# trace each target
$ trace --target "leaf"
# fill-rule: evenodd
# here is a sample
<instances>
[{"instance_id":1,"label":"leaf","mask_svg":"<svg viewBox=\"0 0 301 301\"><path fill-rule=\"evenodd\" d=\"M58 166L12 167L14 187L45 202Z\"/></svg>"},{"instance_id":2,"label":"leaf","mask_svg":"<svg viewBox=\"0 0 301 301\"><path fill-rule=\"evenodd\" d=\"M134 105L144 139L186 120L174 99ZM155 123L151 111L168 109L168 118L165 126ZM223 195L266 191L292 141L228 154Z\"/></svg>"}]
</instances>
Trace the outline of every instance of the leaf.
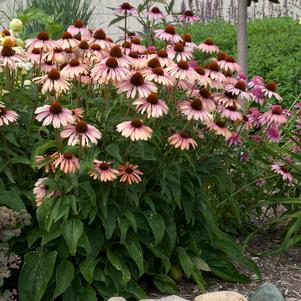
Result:
<instances>
[{"instance_id":1,"label":"leaf","mask_svg":"<svg viewBox=\"0 0 301 301\"><path fill-rule=\"evenodd\" d=\"M123 284L127 284L130 280L131 278L131 274L122 257L123 256L118 256L113 253L110 249L107 249L107 257L108 259L115 268L122 273Z\"/></svg>"},{"instance_id":2,"label":"leaf","mask_svg":"<svg viewBox=\"0 0 301 301\"><path fill-rule=\"evenodd\" d=\"M95 206L96 206L96 194L91 185L90 182L83 182L85 183L81 183L80 187L84 189L88 196L90 200L92 205Z\"/></svg>"},{"instance_id":3,"label":"leaf","mask_svg":"<svg viewBox=\"0 0 301 301\"><path fill-rule=\"evenodd\" d=\"M75 219L71 219L64 222L63 227L63 235L69 249L71 256L75 256L77 249L78 242L83 232L84 227L82 222L79 220Z\"/></svg>"},{"instance_id":4,"label":"leaf","mask_svg":"<svg viewBox=\"0 0 301 301\"><path fill-rule=\"evenodd\" d=\"M193 263L190 257L186 251L183 247L179 247L178 250L178 258L182 268L188 279L191 275L193 270Z\"/></svg>"},{"instance_id":5,"label":"leaf","mask_svg":"<svg viewBox=\"0 0 301 301\"><path fill-rule=\"evenodd\" d=\"M196 269L194 269L192 273L192 277L195 282L197 283L199 288L202 293L206 292L205 291L205 283L202 272L200 270Z\"/></svg>"},{"instance_id":6,"label":"leaf","mask_svg":"<svg viewBox=\"0 0 301 301\"><path fill-rule=\"evenodd\" d=\"M74 277L74 268L71 262L70 261L64 260L57 266L56 273L56 287L55 289L53 298L55 298L64 293L70 286Z\"/></svg>"},{"instance_id":7,"label":"leaf","mask_svg":"<svg viewBox=\"0 0 301 301\"><path fill-rule=\"evenodd\" d=\"M27 253L24 258L24 264L21 270L19 278L18 287L18 293L20 301L40 301L42 298L47 288L48 283L52 276L56 259L57 253L58 252L54 251L48 253L41 251L36 251Z\"/></svg>"},{"instance_id":8,"label":"leaf","mask_svg":"<svg viewBox=\"0 0 301 301\"><path fill-rule=\"evenodd\" d=\"M155 238L155 244L159 244L163 238L164 237L165 229L165 224L163 218L161 217L162 216L151 211L147 211L143 213L151 228Z\"/></svg>"},{"instance_id":9,"label":"leaf","mask_svg":"<svg viewBox=\"0 0 301 301\"><path fill-rule=\"evenodd\" d=\"M81 262L79 266L80 270L81 273L86 281L90 284L92 284L93 280L94 271L97 264L98 264L99 260L92 258L87 258L87 259Z\"/></svg>"},{"instance_id":10,"label":"leaf","mask_svg":"<svg viewBox=\"0 0 301 301\"><path fill-rule=\"evenodd\" d=\"M109 154L118 161L120 162L124 161L123 160L120 154L119 145L117 144L110 144L105 148L108 153Z\"/></svg>"},{"instance_id":11,"label":"leaf","mask_svg":"<svg viewBox=\"0 0 301 301\"><path fill-rule=\"evenodd\" d=\"M154 279L154 283L158 290L162 293L170 294L177 293L178 293L178 289L176 284L172 278L166 275L156 275Z\"/></svg>"},{"instance_id":12,"label":"leaf","mask_svg":"<svg viewBox=\"0 0 301 301\"><path fill-rule=\"evenodd\" d=\"M116 23L117 23L122 20L126 18L124 16L120 16L116 18L111 21L108 26L110 26Z\"/></svg>"},{"instance_id":13,"label":"leaf","mask_svg":"<svg viewBox=\"0 0 301 301\"><path fill-rule=\"evenodd\" d=\"M137 282L132 279L131 279L128 284L127 287L127 291L132 294L132 295L136 298L140 300L148 298L147 297L144 291L137 283Z\"/></svg>"},{"instance_id":14,"label":"leaf","mask_svg":"<svg viewBox=\"0 0 301 301\"><path fill-rule=\"evenodd\" d=\"M0 194L0 205L5 205L10 208L18 211L24 209L26 210L26 208L22 200L17 192L13 190L9 191L1 191Z\"/></svg>"},{"instance_id":15,"label":"leaf","mask_svg":"<svg viewBox=\"0 0 301 301\"><path fill-rule=\"evenodd\" d=\"M124 244L127 250L129 255L134 261L138 267L139 271L139 278L144 272L143 253L140 243L138 239L134 234L128 232L127 239Z\"/></svg>"},{"instance_id":16,"label":"leaf","mask_svg":"<svg viewBox=\"0 0 301 301\"><path fill-rule=\"evenodd\" d=\"M211 270L207 263L206 262L206 261L199 257L193 257L192 260L194 265L198 270L210 272Z\"/></svg>"}]
</instances>

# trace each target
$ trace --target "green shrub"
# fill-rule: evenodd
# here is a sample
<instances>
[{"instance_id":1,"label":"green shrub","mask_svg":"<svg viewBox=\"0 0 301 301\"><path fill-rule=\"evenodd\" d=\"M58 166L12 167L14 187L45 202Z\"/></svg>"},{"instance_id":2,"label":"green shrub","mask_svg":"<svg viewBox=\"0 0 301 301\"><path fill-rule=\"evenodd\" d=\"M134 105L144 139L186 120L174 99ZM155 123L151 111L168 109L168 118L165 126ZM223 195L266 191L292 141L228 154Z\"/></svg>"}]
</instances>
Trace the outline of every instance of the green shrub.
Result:
<instances>
[{"instance_id":1,"label":"green shrub","mask_svg":"<svg viewBox=\"0 0 301 301\"><path fill-rule=\"evenodd\" d=\"M285 17L279 18L266 18L262 20L257 20L249 22L248 30L249 38L249 78L256 74L261 76L268 80L275 80L278 84L278 92L283 96L284 102L288 104L292 103L293 99L299 95L301 91L301 87L298 82L301 78L301 66L298 62L301 55L301 26L293 19ZM216 20L205 25L199 24L192 25L191 32L196 43L198 43L208 37L212 37L217 45L224 51L228 52L229 54L236 55L236 33L235 26L224 21Z\"/></svg>"}]
</instances>

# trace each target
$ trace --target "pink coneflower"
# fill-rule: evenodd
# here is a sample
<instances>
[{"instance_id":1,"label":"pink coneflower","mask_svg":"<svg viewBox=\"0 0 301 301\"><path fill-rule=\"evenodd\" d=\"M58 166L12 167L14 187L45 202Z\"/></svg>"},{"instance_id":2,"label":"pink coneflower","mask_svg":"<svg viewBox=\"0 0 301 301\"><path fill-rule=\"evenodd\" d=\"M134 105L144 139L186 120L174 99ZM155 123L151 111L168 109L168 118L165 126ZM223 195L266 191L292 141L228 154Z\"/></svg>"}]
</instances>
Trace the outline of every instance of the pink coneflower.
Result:
<instances>
[{"instance_id":1,"label":"pink coneflower","mask_svg":"<svg viewBox=\"0 0 301 301\"><path fill-rule=\"evenodd\" d=\"M131 185L132 184L141 182L141 178L140 175L143 175L143 171L142 173L138 168L140 166L131 164L128 162L127 162L123 165L121 164L120 163L118 167L119 173L118 175L122 178L120 178L120 182L126 182Z\"/></svg>"},{"instance_id":2,"label":"pink coneflower","mask_svg":"<svg viewBox=\"0 0 301 301\"><path fill-rule=\"evenodd\" d=\"M212 62L206 65L205 67L206 75L211 78L211 79L222 83L223 82L225 81L225 75L222 73L220 68L217 62L216 61L212 61Z\"/></svg>"},{"instance_id":3,"label":"pink coneflower","mask_svg":"<svg viewBox=\"0 0 301 301\"><path fill-rule=\"evenodd\" d=\"M196 96L201 98L203 105L206 110L211 113L212 112L216 109L216 106L213 100L213 99L212 95L208 89L209 88L203 88L199 89L197 94L196 95ZM193 93L194 95L194 92Z\"/></svg>"},{"instance_id":4,"label":"pink coneflower","mask_svg":"<svg viewBox=\"0 0 301 301\"><path fill-rule=\"evenodd\" d=\"M131 50L139 53L144 53L146 49L144 45L141 45L141 39L136 37L131 40L132 45L131 43Z\"/></svg>"},{"instance_id":5,"label":"pink coneflower","mask_svg":"<svg viewBox=\"0 0 301 301\"><path fill-rule=\"evenodd\" d=\"M81 37L89 38L91 37L91 33L88 28L85 27L83 21L78 19L78 20L75 21L74 24L68 27L67 31L71 33L73 36L77 36L77 35Z\"/></svg>"},{"instance_id":6,"label":"pink coneflower","mask_svg":"<svg viewBox=\"0 0 301 301\"><path fill-rule=\"evenodd\" d=\"M105 62L101 60L101 63L96 64L92 70L91 71L91 78L92 76L94 82L101 84L103 83L107 84L110 82L116 83L127 78L129 76L129 72L128 68L119 65L117 60L113 57L108 57Z\"/></svg>"},{"instance_id":7,"label":"pink coneflower","mask_svg":"<svg viewBox=\"0 0 301 301\"><path fill-rule=\"evenodd\" d=\"M164 101L160 99L159 98L157 94L151 93L148 97L139 99L134 101L133 103L136 107L137 112L141 113L142 114L147 113L147 117L149 118L153 117L154 118L158 118L162 116L168 112L168 107Z\"/></svg>"},{"instance_id":8,"label":"pink coneflower","mask_svg":"<svg viewBox=\"0 0 301 301\"><path fill-rule=\"evenodd\" d=\"M192 37L191 35L186 33L187 34L184 34L182 38L184 43L186 44L184 45L192 50L192 51L196 49L197 48L199 47L192 41Z\"/></svg>"},{"instance_id":9,"label":"pink coneflower","mask_svg":"<svg viewBox=\"0 0 301 301\"><path fill-rule=\"evenodd\" d=\"M253 141L257 143L261 143L263 141L263 137L259 135L254 134L250 134L252 135L249 135L249 138Z\"/></svg>"},{"instance_id":10,"label":"pink coneflower","mask_svg":"<svg viewBox=\"0 0 301 301\"><path fill-rule=\"evenodd\" d=\"M42 85L42 93L44 94L47 92L54 92L57 94L59 94L63 92L68 90L70 85L66 79L61 74L58 70L54 68L49 71L47 75L40 77L34 78L34 82L43 84Z\"/></svg>"},{"instance_id":11,"label":"pink coneflower","mask_svg":"<svg viewBox=\"0 0 301 301\"><path fill-rule=\"evenodd\" d=\"M206 72L204 68L200 66L196 66L198 67L194 68L197 74L197 75L196 79L198 83L202 86L207 87L205 88L212 86L212 81L206 74Z\"/></svg>"},{"instance_id":12,"label":"pink coneflower","mask_svg":"<svg viewBox=\"0 0 301 301\"><path fill-rule=\"evenodd\" d=\"M35 110L36 118L40 123L43 120L42 126L46 126L50 124L55 128L59 128L62 126L60 125L65 126L69 123L73 123L74 122L74 118L72 114L72 111L63 107L62 107L60 103L56 101L55 101L50 105L45 105L41 107L39 107Z\"/></svg>"},{"instance_id":13,"label":"pink coneflower","mask_svg":"<svg viewBox=\"0 0 301 301\"><path fill-rule=\"evenodd\" d=\"M225 85L231 84L235 85L237 82L238 81L237 78L234 77L232 72L228 70L229 71L223 71L223 73L225 76L224 86Z\"/></svg>"},{"instance_id":14,"label":"pink coneflower","mask_svg":"<svg viewBox=\"0 0 301 301\"><path fill-rule=\"evenodd\" d=\"M77 121L83 118L83 116L84 110L81 108L73 108L75 109L71 109L73 118L75 119L73 120L77 120Z\"/></svg>"},{"instance_id":15,"label":"pink coneflower","mask_svg":"<svg viewBox=\"0 0 301 301\"><path fill-rule=\"evenodd\" d=\"M190 146L194 149L197 147L197 144L195 140L190 136L189 132L185 131L181 131L183 132L176 133L169 137L168 140L169 144L174 146L175 148L179 148L182 150L189 150Z\"/></svg>"},{"instance_id":16,"label":"pink coneflower","mask_svg":"<svg viewBox=\"0 0 301 301\"><path fill-rule=\"evenodd\" d=\"M219 107L219 111L221 115L222 118L226 118L231 120L232 121L239 121L243 119L242 114L238 109L235 104L231 106L221 106Z\"/></svg>"},{"instance_id":17,"label":"pink coneflower","mask_svg":"<svg viewBox=\"0 0 301 301\"><path fill-rule=\"evenodd\" d=\"M99 45L97 44L91 44L90 47L91 54L91 58L90 59L94 61L95 61L99 60L102 56L103 55L103 51Z\"/></svg>"},{"instance_id":18,"label":"pink coneflower","mask_svg":"<svg viewBox=\"0 0 301 301\"><path fill-rule=\"evenodd\" d=\"M88 74L86 75L78 75L80 76L76 77L76 80L84 85L90 85L92 83L92 79L90 75Z\"/></svg>"},{"instance_id":19,"label":"pink coneflower","mask_svg":"<svg viewBox=\"0 0 301 301\"><path fill-rule=\"evenodd\" d=\"M79 159L74 155L71 153L67 152L65 153L60 155L59 157L54 163L55 168L58 168L59 165L61 171L64 173L74 173L81 168L80 167Z\"/></svg>"},{"instance_id":20,"label":"pink coneflower","mask_svg":"<svg viewBox=\"0 0 301 301\"><path fill-rule=\"evenodd\" d=\"M154 31L155 35L156 38L173 43L177 43L181 41L182 41L182 39L176 32L176 30L174 26L172 25L166 25L164 29L159 29Z\"/></svg>"},{"instance_id":21,"label":"pink coneflower","mask_svg":"<svg viewBox=\"0 0 301 301\"><path fill-rule=\"evenodd\" d=\"M176 64L169 66L165 69L167 71L171 77L179 80L186 80L192 82L194 82L197 78L198 77L196 71L191 67L189 65L187 61L181 61Z\"/></svg>"},{"instance_id":22,"label":"pink coneflower","mask_svg":"<svg viewBox=\"0 0 301 301\"><path fill-rule=\"evenodd\" d=\"M49 39L48 33L46 32L39 32L36 38L26 40L25 42L26 48L28 48L29 52L32 48L40 48L46 51L52 50L52 49L56 47L56 42Z\"/></svg>"},{"instance_id":23,"label":"pink coneflower","mask_svg":"<svg viewBox=\"0 0 301 301\"><path fill-rule=\"evenodd\" d=\"M93 144L97 144L97 140L101 139L101 134L99 130L93 126L87 124L84 120L80 120L75 123L76 124L71 124L67 125L63 131L61 133L61 137L64 138L68 138L68 145L74 146L75 145L79 143L80 145L84 146L88 146L92 143Z\"/></svg>"},{"instance_id":24,"label":"pink coneflower","mask_svg":"<svg viewBox=\"0 0 301 301\"><path fill-rule=\"evenodd\" d=\"M152 7L147 13L148 17L156 20L161 20L165 18L165 16L162 12L158 7Z\"/></svg>"},{"instance_id":25,"label":"pink coneflower","mask_svg":"<svg viewBox=\"0 0 301 301\"><path fill-rule=\"evenodd\" d=\"M27 60L30 62L34 64L34 63L39 64L42 58L42 54L43 52L41 48L34 48L32 49L27 54Z\"/></svg>"},{"instance_id":26,"label":"pink coneflower","mask_svg":"<svg viewBox=\"0 0 301 301\"><path fill-rule=\"evenodd\" d=\"M54 63L61 64L65 63L66 59L66 57L63 52L63 49L58 47L56 47L52 50L51 50L44 55L43 56L43 60L48 61L52 61Z\"/></svg>"},{"instance_id":27,"label":"pink coneflower","mask_svg":"<svg viewBox=\"0 0 301 301\"><path fill-rule=\"evenodd\" d=\"M90 46L91 45L95 45L94 44L98 45L103 49L107 50L111 48L112 44L111 42L107 40L107 36L105 32L101 29L99 29L94 32L92 37L89 41Z\"/></svg>"},{"instance_id":28,"label":"pink coneflower","mask_svg":"<svg viewBox=\"0 0 301 301\"><path fill-rule=\"evenodd\" d=\"M280 141L280 137L281 139L279 128L275 125L271 125L271 127L270 125L266 131L267 138L271 141L275 143L279 143Z\"/></svg>"},{"instance_id":29,"label":"pink coneflower","mask_svg":"<svg viewBox=\"0 0 301 301\"><path fill-rule=\"evenodd\" d=\"M0 126L6 125L10 125L8 124L16 122L18 118L18 114L16 112L12 110L8 110L5 106L3 102L0 102Z\"/></svg>"},{"instance_id":30,"label":"pink coneflower","mask_svg":"<svg viewBox=\"0 0 301 301\"><path fill-rule=\"evenodd\" d=\"M249 88L254 88L258 87L258 86L262 88L263 87L265 86L264 81L264 79L262 77L258 76L254 76L250 81L248 84Z\"/></svg>"},{"instance_id":31,"label":"pink coneflower","mask_svg":"<svg viewBox=\"0 0 301 301\"><path fill-rule=\"evenodd\" d=\"M73 35L69 32L67 31L63 33L61 37L57 42L57 45L61 48L65 50L70 48L72 49L77 47L79 43L79 41L73 37Z\"/></svg>"},{"instance_id":32,"label":"pink coneflower","mask_svg":"<svg viewBox=\"0 0 301 301\"><path fill-rule=\"evenodd\" d=\"M275 92L277 87L275 82L269 82L262 88L262 92L263 92L265 97L272 98L274 97L276 100L281 101L282 99L282 98L279 94Z\"/></svg>"},{"instance_id":33,"label":"pink coneflower","mask_svg":"<svg viewBox=\"0 0 301 301\"><path fill-rule=\"evenodd\" d=\"M3 46L1 50L0 57L0 65L6 67L6 66L10 68L15 70L17 67L18 63L22 63L25 59L25 55L24 57L21 53L16 52L12 47L8 46Z\"/></svg>"},{"instance_id":34,"label":"pink coneflower","mask_svg":"<svg viewBox=\"0 0 301 301\"><path fill-rule=\"evenodd\" d=\"M127 55L131 52L132 48L132 43L128 41L126 41L122 43L122 49L121 47L123 54Z\"/></svg>"},{"instance_id":35,"label":"pink coneflower","mask_svg":"<svg viewBox=\"0 0 301 301\"><path fill-rule=\"evenodd\" d=\"M114 10L115 14L128 15L133 15L137 14L137 12L136 8L135 8L128 3L126 2L125 2L119 6Z\"/></svg>"},{"instance_id":36,"label":"pink coneflower","mask_svg":"<svg viewBox=\"0 0 301 301\"><path fill-rule=\"evenodd\" d=\"M121 123L117 125L117 131L121 133L121 135L127 138L130 138L132 141L143 140L145 141L150 139L152 135L152 129L144 124L142 120L138 119L134 119L131 121L126 121Z\"/></svg>"},{"instance_id":37,"label":"pink coneflower","mask_svg":"<svg viewBox=\"0 0 301 301\"><path fill-rule=\"evenodd\" d=\"M75 55L80 58L82 58L82 62L85 63L87 61L89 64L90 60L90 59L93 55L92 50L91 52L90 46L86 40L82 40L78 45L78 46L75 50Z\"/></svg>"},{"instance_id":38,"label":"pink coneflower","mask_svg":"<svg viewBox=\"0 0 301 301\"><path fill-rule=\"evenodd\" d=\"M154 54L149 57L151 59L155 59L159 60L160 66L162 66L164 68L173 64L174 63L172 59L168 56L168 52L165 50L161 50L156 54Z\"/></svg>"},{"instance_id":39,"label":"pink coneflower","mask_svg":"<svg viewBox=\"0 0 301 301\"><path fill-rule=\"evenodd\" d=\"M38 208L42 203L45 198L50 198L59 192L51 191L45 182L48 180L48 177L45 177L43 178L38 179L34 186L33 193L35 195L35 199L36 205Z\"/></svg>"},{"instance_id":40,"label":"pink coneflower","mask_svg":"<svg viewBox=\"0 0 301 301\"><path fill-rule=\"evenodd\" d=\"M287 121L287 117L285 116L285 112L280 105L272 105L269 110L270 111L266 112L260 116L259 120L261 124L265 125L270 124L281 125L286 123Z\"/></svg>"},{"instance_id":41,"label":"pink coneflower","mask_svg":"<svg viewBox=\"0 0 301 301\"><path fill-rule=\"evenodd\" d=\"M241 144L242 142L241 138L240 137L239 133L232 133L232 134L228 141L229 141L229 146L236 146Z\"/></svg>"},{"instance_id":42,"label":"pink coneflower","mask_svg":"<svg viewBox=\"0 0 301 301\"><path fill-rule=\"evenodd\" d=\"M219 51L219 50L218 46L215 45L213 40L210 38L207 39L198 46L199 50L204 53L218 53Z\"/></svg>"},{"instance_id":43,"label":"pink coneflower","mask_svg":"<svg viewBox=\"0 0 301 301\"><path fill-rule=\"evenodd\" d=\"M201 98L195 98L190 100L182 101L177 102L177 106L182 114L189 120L198 120L204 123L208 123L213 120L213 118L209 112L206 109L203 103Z\"/></svg>"},{"instance_id":44,"label":"pink coneflower","mask_svg":"<svg viewBox=\"0 0 301 301\"><path fill-rule=\"evenodd\" d=\"M44 168L46 173L49 173L51 170L53 174L55 171L55 167L53 163L58 157L58 153L56 152L50 155L38 156L35 157L35 162L38 166L38 169L41 169L43 166Z\"/></svg>"},{"instance_id":45,"label":"pink coneflower","mask_svg":"<svg viewBox=\"0 0 301 301\"><path fill-rule=\"evenodd\" d=\"M250 129L254 127L260 127L260 123L259 119L261 115L261 112L256 108L249 108L249 109L246 114L245 119L245 126Z\"/></svg>"},{"instance_id":46,"label":"pink coneflower","mask_svg":"<svg viewBox=\"0 0 301 301\"><path fill-rule=\"evenodd\" d=\"M130 60L131 65L133 69L142 69L146 67L147 65L147 59L143 56L137 53L137 52L132 51L128 53L128 56Z\"/></svg>"},{"instance_id":47,"label":"pink coneflower","mask_svg":"<svg viewBox=\"0 0 301 301\"><path fill-rule=\"evenodd\" d=\"M65 77L69 79L73 79L79 76L80 75L85 75L90 74L86 65L82 63L80 63L78 59L74 58L61 70L61 74Z\"/></svg>"},{"instance_id":48,"label":"pink coneflower","mask_svg":"<svg viewBox=\"0 0 301 301\"><path fill-rule=\"evenodd\" d=\"M233 93L225 91L226 92L221 93L217 93L213 96L214 98L214 99L218 105L231 106L236 106L240 107L240 103L238 99L238 96L233 94Z\"/></svg>"},{"instance_id":49,"label":"pink coneflower","mask_svg":"<svg viewBox=\"0 0 301 301\"><path fill-rule=\"evenodd\" d=\"M213 130L216 135L220 135L225 137L227 141L232 135L232 131L231 133L229 129L227 129L225 123L222 121L216 121L208 124L208 127L212 130Z\"/></svg>"},{"instance_id":50,"label":"pink coneflower","mask_svg":"<svg viewBox=\"0 0 301 301\"><path fill-rule=\"evenodd\" d=\"M129 79L122 80L121 82L116 85L118 89L118 93L126 92L126 97L129 98L134 98L138 96L141 97L146 97L151 93L156 93L157 91L157 86L151 82L146 80L140 72L134 72Z\"/></svg>"},{"instance_id":51,"label":"pink coneflower","mask_svg":"<svg viewBox=\"0 0 301 301\"><path fill-rule=\"evenodd\" d=\"M53 69L56 69L57 68L57 64L51 61L42 60L42 62L40 66L40 70L44 72L45 73L47 73Z\"/></svg>"},{"instance_id":52,"label":"pink coneflower","mask_svg":"<svg viewBox=\"0 0 301 301\"><path fill-rule=\"evenodd\" d=\"M241 68L239 64L238 64L233 56L229 56L227 55L225 59L225 60L220 62L219 66L226 71L237 72L237 73L241 72Z\"/></svg>"},{"instance_id":53,"label":"pink coneflower","mask_svg":"<svg viewBox=\"0 0 301 301\"><path fill-rule=\"evenodd\" d=\"M251 94L245 89L247 89L247 85L245 81L241 80L239 80L235 85L233 84L229 84L225 86L225 89L226 91L238 96L243 100L247 101L251 100Z\"/></svg>"},{"instance_id":54,"label":"pink coneflower","mask_svg":"<svg viewBox=\"0 0 301 301\"><path fill-rule=\"evenodd\" d=\"M176 43L176 44L168 46L167 50L170 57L170 58L175 60L178 62L182 60L189 60L193 58L192 49L187 47L181 42Z\"/></svg>"},{"instance_id":55,"label":"pink coneflower","mask_svg":"<svg viewBox=\"0 0 301 301\"><path fill-rule=\"evenodd\" d=\"M103 56L99 62L100 64L103 60L104 61L110 56L115 58L116 59L117 59L119 65L126 67L128 67L130 64L130 58L126 55L123 54L122 51L121 47L118 44L110 49L109 53L104 53Z\"/></svg>"},{"instance_id":56,"label":"pink coneflower","mask_svg":"<svg viewBox=\"0 0 301 301\"><path fill-rule=\"evenodd\" d=\"M289 169L287 165L284 165L279 163L275 163L274 165L273 163L271 168L274 173L281 175L284 181L288 181L290 184L293 180L293 177L291 173L290 174Z\"/></svg>"},{"instance_id":57,"label":"pink coneflower","mask_svg":"<svg viewBox=\"0 0 301 301\"><path fill-rule=\"evenodd\" d=\"M113 168L112 165L113 165L112 162L101 161L99 160L94 160L93 163L93 167L89 174L95 181L96 179L102 182L113 181L117 178L117 176L119 173L119 171Z\"/></svg>"},{"instance_id":58,"label":"pink coneflower","mask_svg":"<svg viewBox=\"0 0 301 301\"><path fill-rule=\"evenodd\" d=\"M179 15L178 18L179 21L185 23L192 23L196 22L200 20L200 17L199 16L195 16L191 10L186 10L183 15Z\"/></svg>"},{"instance_id":59,"label":"pink coneflower","mask_svg":"<svg viewBox=\"0 0 301 301\"><path fill-rule=\"evenodd\" d=\"M250 91L252 95L252 99L257 103L261 105L264 105L265 102L264 93L262 90L262 87L258 86L255 87Z\"/></svg>"},{"instance_id":60,"label":"pink coneflower","mask_svg":"<svg viewBox=\"0 0 301 301\"><path fill-rule=\"evenodd\" d=\"M144 71L144 75L146 80L153 81L159 84L166 85L164 86L169 86L173 85L173 82L171 78L167 72L166 73L162 67L156 67L152 69L148 69Z\"/></svg>"}]
</instances>

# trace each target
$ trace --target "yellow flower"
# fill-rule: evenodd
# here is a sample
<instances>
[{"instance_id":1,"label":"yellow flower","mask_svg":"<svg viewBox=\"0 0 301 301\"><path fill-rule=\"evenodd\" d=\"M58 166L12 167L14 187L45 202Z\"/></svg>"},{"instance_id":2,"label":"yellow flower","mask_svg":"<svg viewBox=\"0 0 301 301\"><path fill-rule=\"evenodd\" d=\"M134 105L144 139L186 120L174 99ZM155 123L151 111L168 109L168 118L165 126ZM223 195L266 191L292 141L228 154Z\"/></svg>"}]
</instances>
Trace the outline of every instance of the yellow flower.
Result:
<instances>
[{"instance_id":1,"label":"yellow flower","mask_svg":"<svg viewBox=\"0 0 301 301\"><path fill-rule=\"evenodd\" d=\"M10 23L10 27L14 32L18 32L22 31L23 26L23 22L19 19L12 19Z\"/></svg>"}]
</instances>

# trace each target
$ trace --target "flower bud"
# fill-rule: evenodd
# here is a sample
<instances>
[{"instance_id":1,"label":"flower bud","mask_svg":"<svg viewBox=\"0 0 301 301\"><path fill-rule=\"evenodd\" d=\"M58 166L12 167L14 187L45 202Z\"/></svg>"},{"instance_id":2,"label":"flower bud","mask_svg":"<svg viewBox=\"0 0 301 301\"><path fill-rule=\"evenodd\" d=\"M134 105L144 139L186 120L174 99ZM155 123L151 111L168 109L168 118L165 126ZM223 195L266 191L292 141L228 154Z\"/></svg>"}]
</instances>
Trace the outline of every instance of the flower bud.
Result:
<instances>
[{"instance_id":1,"label":"flower bud","mask_svg":"<svg viewBox=\"0 0 301 301\"><path fill-rule=\"evenodd\" d=\"M25 44L23 40L19 38L17 38L16 41L15 40L17 46L23 48L24 48Z\"/></svg>"},{"instance_id":2,"label":"flower bud","mask_svg":"<svg viewBox=\"0 0 301 301\"><path fill-rule=\"evenodd\" d=\"M12 19L10 23L10 28L15 32L21 32L23 27L23 22L19 19Z\"/></svg>"}]
</instances>

